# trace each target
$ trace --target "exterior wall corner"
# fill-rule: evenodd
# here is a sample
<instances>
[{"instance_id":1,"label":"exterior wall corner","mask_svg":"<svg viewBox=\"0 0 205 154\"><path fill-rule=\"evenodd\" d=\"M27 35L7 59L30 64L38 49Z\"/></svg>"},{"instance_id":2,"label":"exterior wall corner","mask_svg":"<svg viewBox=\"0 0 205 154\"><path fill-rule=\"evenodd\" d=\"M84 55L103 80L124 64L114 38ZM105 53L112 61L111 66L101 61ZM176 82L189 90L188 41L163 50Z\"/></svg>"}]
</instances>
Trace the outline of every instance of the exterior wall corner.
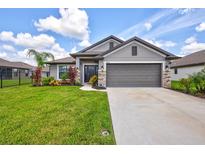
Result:
<instances>
[{"instance_id":1,"label":"exterior wall corner","mask_svg":"<svg viewBox=\"0 0 205 154\"><path fill-rule=\"evenodd\" d=\"M171 62L170 61L166 61L166 66L164 67L167 67L163 70L162 75L162 87L167 88L171 88L171 71L170 66Z\"/></svg>"},{"instance_id":2,"label":"exterior wall corner","mask_svg":"<svg viewBox=\"0 0 205 154\"><path fill-rule=\"evenodd\" d=\"M99 69L98 72L98 86L101 87L106 87L106 71L103 69Z\"/></svg>"}]
</instances>

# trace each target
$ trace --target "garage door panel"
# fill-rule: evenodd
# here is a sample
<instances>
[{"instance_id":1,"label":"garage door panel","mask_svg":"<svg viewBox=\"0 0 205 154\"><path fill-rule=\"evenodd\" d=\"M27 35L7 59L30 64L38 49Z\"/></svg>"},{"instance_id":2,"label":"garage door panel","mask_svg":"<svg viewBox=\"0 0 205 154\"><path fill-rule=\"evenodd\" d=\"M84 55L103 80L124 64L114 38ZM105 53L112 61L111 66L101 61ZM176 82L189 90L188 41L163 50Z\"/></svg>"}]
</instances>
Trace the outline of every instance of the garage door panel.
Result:
<instances>
[{"instance_id":1,"label":"garage door panel","mask_svg":"<svg viewBox=\"0 0 205 154\"><path fill-rule=\"evenodd\" d=\"M110 87L160 87L161 85L161 64L108 64L107 67L107 86Z\"/></svg>"}]
</instances>

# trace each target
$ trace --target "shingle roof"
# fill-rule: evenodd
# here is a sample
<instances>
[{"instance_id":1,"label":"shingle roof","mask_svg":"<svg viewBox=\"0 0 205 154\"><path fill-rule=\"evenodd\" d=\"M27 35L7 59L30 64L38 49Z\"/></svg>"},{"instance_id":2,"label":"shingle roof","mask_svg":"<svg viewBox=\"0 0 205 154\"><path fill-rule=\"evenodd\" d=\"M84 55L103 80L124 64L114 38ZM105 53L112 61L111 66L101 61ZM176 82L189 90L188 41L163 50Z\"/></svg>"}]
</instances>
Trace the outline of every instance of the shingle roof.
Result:
<instances>
[{"instance_id":1,"label":"shingle roof","mask_svg":"<svg viewBox=\"0 0 205 154\"><path fill-rule=\"evenodd\" d=\"M164 55L175 57L175 55L158 47L150 43L135 36L136 37L133 37L126 41L118 45L112 49L110 50L108 50L100 55L101 56L103 56L121 47L124 45L125 45L135 40L135 41L140 42L140 43L145 45L151 48L156 50L161 53L166 54Z\"/></svg>"},{"instance_id":2,"label":"shingle roof","mask_svg":"<svg viewBox=\"0 0 205 154\"><path fill-rule=\"evenodd\" d=\"M21 68L28 69L32 69L35 67L30 65L29 64L21 62L11 62L4 59L0 58L0 66L6 67Z\"/></svg>"},{"instance_id":3,"label":"shingle roof","mask_svg":"<svg viewBox=\"0 0 205 154\"><path fill-rule=\"evenodd\" d=\"M13 67L13 64L10 62L4 59L0 58L0 66L9 67Z\"/></svg>"},{"instance_id":4,"label":"shingle roof","mask_svg":"<svg viewBox=\"0 0 205 154\"><path fill-rule=\"evenodd\" d=\"M83 53L92 48L110 39L113 39L121 43L125 42L124 41L120 39L113 35L111 35L97 42L82 50L76 53L70 55L74 56L82 53Z\"/></svg>"},{"instance_id":5,"label":"shingle roof","mask_svg":"<svg viewBox=\"0 0 205 154\"><path fill-rule=\"evenodd\" d=\"M181 58L182 59L180 59L173 61L173 64L172 62L171 67L178 67L191 66L198 65L203 64L201 65L205 64L205 50L201 50L201 51L196 52Z\"/></svg>"},{"instance_id":6,"label":"shingle roof","mask_svg":"<svg viewBox=\"0 0 205 154\"><path fill-rule=\"evenodd\" d=\"M67 58L58 59L53 61L45 62L48 64L74 64L75 63L75 59L71 57L65 57Z\"/></svg>"},{"instance_id":7,"label":"shingle roof","mask_svg":"<svg viewBox=\"0 0 205 154\"><path fill-rule=\"evenodd\" d=\"M35 67L33 66L23 62L12 62L14 65L15 66L18 68L21 68L32 69Z\"/></svg>"}]
</instances>

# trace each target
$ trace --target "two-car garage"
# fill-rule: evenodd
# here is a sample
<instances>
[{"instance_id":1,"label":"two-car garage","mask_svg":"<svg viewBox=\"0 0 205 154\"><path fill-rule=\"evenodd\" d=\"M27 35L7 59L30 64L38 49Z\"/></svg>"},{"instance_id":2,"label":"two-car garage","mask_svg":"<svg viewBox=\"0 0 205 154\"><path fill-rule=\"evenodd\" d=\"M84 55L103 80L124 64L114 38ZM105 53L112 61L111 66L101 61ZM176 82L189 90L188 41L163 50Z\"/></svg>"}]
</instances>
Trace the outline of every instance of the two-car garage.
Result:
<instances>
[{"instance_id":1,"label":"two-car garage","mask_svg":"<svg viewBox=\"0 0 205 154\"><path fill-rule=\"evenodd\" d=\"M106 81L107 87L161 87L161 71L162 67L160 63L155 63L145 64L141 63L133 64L115 64L111 63L113 64L107 64L107 72Z\"/></svg>"}]
</instances>

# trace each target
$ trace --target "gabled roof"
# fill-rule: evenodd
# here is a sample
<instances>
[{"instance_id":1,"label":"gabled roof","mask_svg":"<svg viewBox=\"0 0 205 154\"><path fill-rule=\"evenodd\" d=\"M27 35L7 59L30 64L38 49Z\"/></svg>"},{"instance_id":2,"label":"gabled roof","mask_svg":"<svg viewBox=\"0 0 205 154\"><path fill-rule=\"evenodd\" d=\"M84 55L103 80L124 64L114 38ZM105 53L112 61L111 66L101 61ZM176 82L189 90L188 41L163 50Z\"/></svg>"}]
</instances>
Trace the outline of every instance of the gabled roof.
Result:
<instances>
[{"instance_id":1,"label":"gabled roof","mask_svg":"<svg viewBox=\"0 0 205 154\"><path fill-rule=\"evenodd\" d=\"M83 53L92 48L93 48L98 45L107 41L111 39L118 41L119 43L123 43L124 41L120 39L113 35L111 35L97 42L82 50L76 53L70 55L73 55L71 56L77 55Z\"/></svg>"},{"instance_id":2,"label":"gabled roof","mask_svg":"<svg viewBox=\"0 0 205 154\"><path fill-rule=\"evenodd\" d=\"M19 68L32 69L35 67L33 66L23 62L12 62L14 65L15 66Z\"/></svg>"},{"instance_id":3,"label":"gabled roof","mask_svg":"<svg viewBox=\"0 0 205 154\"><path fill-rule=\"evenodd\" d=\"M64 58L51 61L45 62L48 64L75 64L75 59L71 57L68 57Z\"/></svg>"},{"instance_id":4,"label":"gabled roof","mask_svg":"<svg viewBox=\"0 0 205 154\"><path fill-rule=\"evenodd\" d=\"M0 58L0 68L1 66L6 67L12 67L13 66L12 63L4 59Z\"/></svg>"},{"instance_id":5,"label":"gabled roof","mask_svg":"<svg viewBox=\"0 0 205 154\"><path fill-rule=\"evenodd\" d=\"M177 67L193 66L196 65L205 65L205 50L201 50L201 51L196 52L181 58L182 59L180 59L173 61L173 63L171 65L172 68Z\"/></svg>"},{"instance_id":6,"label":"gabled roof","mask_svg":"<svg viewBox=\"0 0 205 154\"><path fill-rule=\"evenodd\" d=\"M33 66L23 62L11 62L4 59L0 58L0 68L1 66L4 67L8 67L17 68L28 69L32 69L35 67Z\"/></svg>"},{"instance_id":7,"label":"gabled roof","mask_svg":"<svg viewBox=\"0 0 205 154\"><path fill-rule=\"evenodd\" d=\"M128 39L130 40L125 41L122 43L116 46L110 50L108 50L105 52L99 55L99 56L103 56L109 53L110 53L115 50L133 41L136 41L155 50L167 56L174 57L175 57L175 55L158 47L150 43L135 36L135 37Z\"/></svg>"}]
</instances>

